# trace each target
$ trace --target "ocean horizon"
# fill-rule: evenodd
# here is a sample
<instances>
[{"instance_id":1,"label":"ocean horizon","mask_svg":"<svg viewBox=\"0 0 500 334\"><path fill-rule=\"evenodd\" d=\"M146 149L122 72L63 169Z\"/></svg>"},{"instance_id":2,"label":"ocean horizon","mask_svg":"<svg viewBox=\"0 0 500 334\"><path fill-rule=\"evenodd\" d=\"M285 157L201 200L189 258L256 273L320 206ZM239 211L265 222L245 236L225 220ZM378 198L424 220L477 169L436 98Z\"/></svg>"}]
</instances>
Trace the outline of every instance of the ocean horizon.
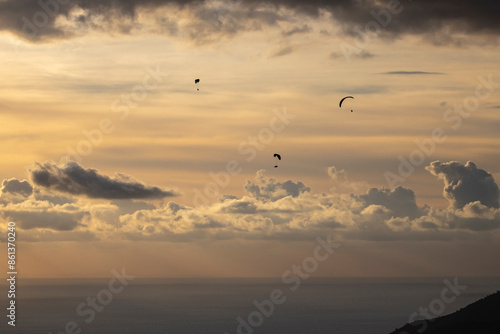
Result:
<instances>
[{"instance_id":1,"label":"ocean horizon","mask_svg":"<svg viewBox=\"0 0 500 334\"><path fill-rule=\"evenodd\" d=\"M118 290L118 284L110 286L110 278L88 279L19 279L16 298L16 327L8 326L5 320L1 327L3 332L32 333L79 333L114 333L232 334L236 333L295 334L387 334L408 322L411 315L421 308L430 309L431 315L440 316L455 312L461 308L498 290L500 285L498 277L413 277L409 278L311 278L301 281L300 286L274 278L135 278ZM458 282L461 288L453 302L439 303L443 288ZM2 296L2 304L7 305L6 296ZM272 297L280 303L270 302ZM96 306L90 306L93 299ZM281 295L276 295L276 291L281 291Z\"/></svg>"}]
</instances>

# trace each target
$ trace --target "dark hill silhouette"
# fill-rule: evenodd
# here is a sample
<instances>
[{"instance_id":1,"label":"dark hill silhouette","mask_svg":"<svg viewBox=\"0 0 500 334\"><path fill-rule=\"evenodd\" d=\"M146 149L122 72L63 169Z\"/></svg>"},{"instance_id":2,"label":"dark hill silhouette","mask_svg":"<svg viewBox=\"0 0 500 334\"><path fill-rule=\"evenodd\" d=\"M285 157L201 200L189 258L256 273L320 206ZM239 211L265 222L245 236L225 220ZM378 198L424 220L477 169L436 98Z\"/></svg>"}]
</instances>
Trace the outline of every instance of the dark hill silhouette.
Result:
<instances>
[{"instance_id":1,"label":"dark hill silhouette","mask_svg":"<svg viewBox=\"0 0 500 334\"><path fill-rule=\"evenodd\" d=\"M391 333L392 334L484 334L500 334L500 291L497 292L471 304L449 315L440 317L426 321L426 329L423 321L416 321L410 324L407 324Z\"/></svg>"}]
</instances>

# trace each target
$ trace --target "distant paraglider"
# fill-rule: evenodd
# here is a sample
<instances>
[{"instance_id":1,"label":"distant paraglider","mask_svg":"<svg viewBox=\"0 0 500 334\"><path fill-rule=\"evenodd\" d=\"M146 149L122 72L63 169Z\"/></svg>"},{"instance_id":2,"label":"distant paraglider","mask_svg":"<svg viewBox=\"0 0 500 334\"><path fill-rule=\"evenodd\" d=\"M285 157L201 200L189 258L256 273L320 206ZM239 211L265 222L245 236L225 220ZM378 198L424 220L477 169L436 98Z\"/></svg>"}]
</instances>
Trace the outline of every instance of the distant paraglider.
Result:
<instances>
[{"instance_id":1,"label":"distant paraglider","mask_svg":"<svg viewBox=\"0 0 500 334\"><path fill-rule=\"evenodd\" d=\"M200 79L195 79L195 85L199 83L200 81ZM199 91L199 88L197 88L197 91Z\"/></svg>"},{"instance_id":2,"label":"distant paraglider","mask_svg":"<svg viewBox=\"0 0 500 334\"><path fill-rule=\"evenodd\" d=\"M340 109L341 108L344 101L345 100L349 98L352 99L353 99L355 98L351 96L347 96L342 99L341 100L339 104ZM353 112L353 110L350 111Z\"/></svg>"},{"instance_id":3,"label":"distant paraglider","mask_svg":"<svg viewBox=\"0 0 500 334\"><path fill-rule=\"evenodd\" d=\"M281 160L281 156L278 154L274 154L273 156L278 158L278 160ZM277 168L279 166L275 165L274 168Z\"/></svg>"}]
</instances>

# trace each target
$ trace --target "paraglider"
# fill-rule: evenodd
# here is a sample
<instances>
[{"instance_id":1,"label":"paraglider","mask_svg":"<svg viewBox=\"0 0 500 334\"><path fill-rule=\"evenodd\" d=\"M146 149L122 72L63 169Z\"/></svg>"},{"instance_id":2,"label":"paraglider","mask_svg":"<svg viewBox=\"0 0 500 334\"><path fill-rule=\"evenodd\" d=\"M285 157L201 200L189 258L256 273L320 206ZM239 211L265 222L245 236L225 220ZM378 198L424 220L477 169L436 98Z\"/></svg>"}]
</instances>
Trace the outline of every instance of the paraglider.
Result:
<instances>
[{"instance_id":1,"label":"paraglider","mask_svg":"<svg viewBox=\"0 0 500 334\"><path fill-rule=\"evenodd\" d=\"M345 100L349 98L353 99L355 98L351 96L347 96L342 99L341 100L339 104L340 109L341 108L344 101ZM353 110L350 111L353 112Z\"/></svg>"},{"instance_id":2,"label":"paraglider","mask_svg":"<svg viewBox=\"0 0 500 334\"><path fill-rule=\"evenodd\" d=\"M278 154L274 154L273 156L278 158L278 160L281 160L281 156ZM277 168L279 166L275 165L274 168Z\"/></svg>"},{"instance_id":3,"label":"paraglider","mask_svg":"<svg viewBox=\"0 0 500 334\"><path fill-rule=\"evenodd\" d=\"M195 79L195 85L199 83L200 81L200 79ZM197 91L199 91L199 88L197 88Z\"/></svg>"}]
</instances>

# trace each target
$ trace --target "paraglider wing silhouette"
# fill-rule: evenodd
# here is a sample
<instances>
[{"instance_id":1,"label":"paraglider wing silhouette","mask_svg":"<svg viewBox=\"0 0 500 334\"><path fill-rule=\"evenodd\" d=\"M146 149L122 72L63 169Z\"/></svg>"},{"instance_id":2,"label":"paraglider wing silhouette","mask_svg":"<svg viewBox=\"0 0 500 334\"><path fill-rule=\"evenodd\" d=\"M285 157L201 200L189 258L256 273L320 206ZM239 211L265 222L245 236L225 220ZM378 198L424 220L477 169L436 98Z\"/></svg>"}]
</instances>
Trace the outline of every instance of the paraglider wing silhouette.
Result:
<instances>
[{"instance_id":1,"label":"paraglider wing silhouette","mask_svg":"<svg viewBox=\"0 0 500 334\"><path fill-rule=\"evenodd\" d=\"M349 98L354 99L352 96L348 96L344 97L340 102L339 105L340 109L342 107L342 103L343 103L345 99Z\"/></svg>"},{"instance_id":2,"label":"paraglider wing silhouette","mask_svg":"<svg viewBox=\"0 0 500 334\"><path fill-rule=\"evenodd\" d=\"M281 160L281 156L278 154L274 154L273 156L279 158L277 159ZM274 168L277 168L279 166L275 165Z\"/></svg>"},{"instance_id":3,"label":"paraglider wing silhouette","mask_svg":"<svg viewBox=\"0 0 500 334\"><path fill-rule=\"evenodd\" d=\"M200 79L195 79L195 84L199 83L200 81Z\"/></svg>"}]
</instances>

